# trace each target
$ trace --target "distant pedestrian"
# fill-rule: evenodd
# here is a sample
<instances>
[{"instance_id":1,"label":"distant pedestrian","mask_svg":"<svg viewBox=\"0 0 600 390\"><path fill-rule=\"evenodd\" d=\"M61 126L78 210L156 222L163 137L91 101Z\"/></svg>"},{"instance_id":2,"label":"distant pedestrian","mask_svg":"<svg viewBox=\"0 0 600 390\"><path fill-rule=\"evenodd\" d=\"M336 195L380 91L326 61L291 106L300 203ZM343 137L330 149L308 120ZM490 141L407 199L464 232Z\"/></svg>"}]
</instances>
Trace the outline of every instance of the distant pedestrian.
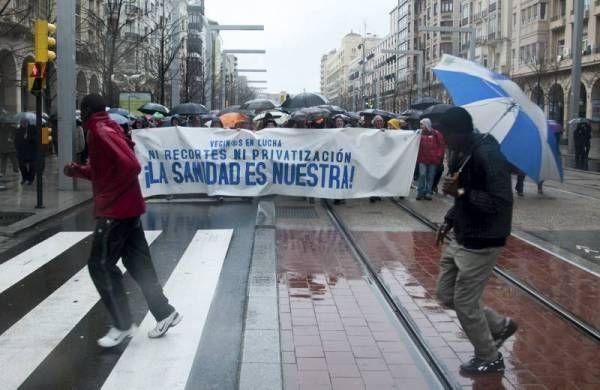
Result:
<instances>
[{"instance_id":1,"label":"distant pedestrian","mask_svg":"<svg viewBox=\"0 0 600 390\"><path fill-rule=\"evenodd\" d=\"M416 200L432 200L432 188L437 168L440 164L443 158L445 148L445 144L441 133L433 128L430 119L424 118L420 121L421 127L420 133L421 135L420 145L417 160L419 172L417 195Z\"/></svg>"},{"instance_id":2,"label":"distant pedestrian","mask_svg":"<svg viewBox=\"0 0 600 390\"><path fill-rule=\"evenodd\" d=\"M77 162L81 163L85 163L84 154L85 148L86 150L86 145L85 134L83 129L81 119L76 119L76 125L74 129L74 150Z\"/></svg>"},{"instance_id":3,"label":"distant pedestrian","mask_svg":"<svg viewBox=\"0 0 600 390\"><path fill-rule=\"evenodd\" d=\"M15 129L9 122L0 122L0 177L5 176L7 172L8 163L10 160L12 167L12 173L19 173L19 166L16 153L15 144Z\"/></svg>"},{"instance_id":4,"label":"distant pedestrian","mask_svg":"<svg viewBox=\"0 0 600 390\"><path fill-rule=\"evenodd\" d=\"M222 122L219 118L214 118L211 120L210 127L213 128L224 128L224 126Z\"/></svg>"},{"instance_id":5,"label":"distant pedestrian","mask_svg":"<svg viewBox=\"0 0 600 390\"><path fill-rule=\"evenodd\" d=\"M373 118L372 122L373 124L373 128L381 130L385 130L385 122L382 116L378 115L377 115Z\"/></svg>"},{"instance_id":6,"label":"distant pedestrian","mask_svg":"<svg viewBox=\"0 0 600 390\"><path fill-rule=\"evenodd\" d=\"M126 138L118 124L111 120L105 110L105 101L101 96L94 94L85 96L81 103L81 115L84 125L88 130L88 138L90 159L87 165L71 163L64 167L64 174L70 177L79 177L92 181L94 194L94 211L96 223L88 266L93 281L114 322L107 334L98 340L99 346L107 348L119 345L135 331L122 280L122 274L116 264L121 257L125 267L141 288L151 312L157 321L156 326L147 334L151 338L162 337L169 328L178 324L183 317L169 304L163 292L153 266L140 217L145 211L145 205L138 179L141 167L133 151L133 142Z\"/></svg>"},{"instance_id":7,"label":"distant pedestrian","mask_svg":"<svg viewBox=\"0 0 600 390\"><path fill-rule=\"evenodd\" d=\"M200 116L201 115L194 115L191 117L190 126L193 127L202 127L202 122Z\"/></svg>"},{"instance_id":8,"label":"distant pedestrian","mask_svg":"<svg viewBox=\"0 0 600 390\"><path fill-rule=\"evenodd\" d=\"M588 160L591 143L591 128L588 122L582 119L577 125L575 129L573 134L575 150L575 159L576 169L588 170Z\"/></svg>"},{"instance_id":9,"label":"distant pedestrian","mask_svg":"<svg viewBox=\"0 0 600 390\"><path fill-rule=\"evenodd\" d=\"M346 126L346 121L343 119L345 118L340 115L338 115L334 118L334 122L335 128L345 128Z\"/></svg>"},{"instance_id":10,"label":"distant pedestrian","mask_svg":"<svg viewBox=\"0 0 600 390\"><path fill-rule=\"evenodd\" d=\"M21 119L19 126L17 129L15 137L15 146L21 174L22 177L21 184L32 184L35 178L36 171L35 173L38 143L36 141L35 128L31 125L27 119Z\"/></svg>"},{"instance_id":11,"label":"distant pedestrian","mask_svg":"<svg viewBox=\"0 0 600 390\"><path fill-rule=\"evenodd\" d=\"M440 262L440 272L437 287L437 296L441 303L456 311L460 324L475 350L474 357L460 366L464 374L480 374L504 371L504 363L502 355L498 350L505 340L515 333L518 326L514 321L497 313L489 307L483 305L480 299L484 289L493 271L496 261L510 234L513 204L509 166L494 137L474 133L471 115L461 107L454 107L447 111L442 119L442 126L447 144L451 151L450 174L444 178L443 192L454 197L454 205L449 211L437 234L436 243L441 245L446 234L453 228L456 237L445 250Z\"/></svg>"}]
</instances>

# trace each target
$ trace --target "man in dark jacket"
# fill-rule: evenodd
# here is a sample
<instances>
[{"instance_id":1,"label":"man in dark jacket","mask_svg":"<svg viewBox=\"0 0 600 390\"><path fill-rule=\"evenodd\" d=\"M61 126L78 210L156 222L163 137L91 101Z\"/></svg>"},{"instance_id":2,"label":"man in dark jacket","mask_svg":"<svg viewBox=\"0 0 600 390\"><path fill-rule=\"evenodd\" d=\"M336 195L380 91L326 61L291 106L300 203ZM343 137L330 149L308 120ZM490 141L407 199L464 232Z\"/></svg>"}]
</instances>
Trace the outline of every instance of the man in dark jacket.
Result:
<instances>
[{"instance_id":1,"label":"man in dark jacket","mask_svg":"<svg viewBox=\"0 0 600 390\"><path fill-rule=\"evenodd\" d=\"M138 179L141 167L133 151L133 142L126 137L117 123L111 120L105 110L105 102L101 96L93 94L85 97L81 103L81 113L83 124L88 130L87 137L89 152L88 164L83 166L75 163L68 164L64 169L65 175L88 179L92 182L94 197L94 212L96 219L96 226L93 237L92 250L88 265L92 279L114 322L108 333L97 341L99 345L106 348L116 346L132 335L135 330L122 281L122 274L116 264L121 256L125 267L141 288L151 312L157 321L156 327L147 334L151 338L161 337L169 328L178 324L183 317L169 304L163 292L152 263L148 246L139 216L145 212L145 205Z\"/></svg>"},{"instance_id":2,"label":"man in dark jacket","mask_svg":"<svg viewBox=\"0 0 600 390\"><path fill-rule=\"evenodd\" d=\"M498 349L506 339L516 332L518 326L514 321L497 313L479 301L491 273L511 231L512 209L513 201L509 166L500 149L498 142L491 136L484 136L474 131L471 116L462 107L454 107L448 111L442 119L442 126L447 144L451 152L449 176L444 179L443 192L455 198L454 205L445 217L445 221L439 229L436 242L440 244L447 233L454 228L455 237L441 258L437 294L439 300L445 305L455 310L466 335L474 346L475 356L468 362L461 365L461 370L466 374L477 374L504 371L504 364L502 356Z\"/></svg>"},{"instance_id":3,"label":"man in dark jacket","mask_svg":"<svg viewBox=\"0 0 600 390\"><path fill-rule=\"evenodd\" d=\"M15 145L19 166L21 172L22 178L21 184L32 184L35 178L36 170L37 147L36 138L36 132L34 126L31 125L27 119L21 119L19 126L16 131L15 136Z\"/></svg>"},{"instance_id":4,"label":"man in dark jacket","mask_svg":"<svg viewBox=\"0 0 600 390\"><path fill-rule=\"evenodd\" d=\"M576 169L588 170L588 160L590 148L591 140L591 127L587 121L581 120L577 125L575 129L573 134L575 149L575 159Z\"/></svg>"}]
</instances>

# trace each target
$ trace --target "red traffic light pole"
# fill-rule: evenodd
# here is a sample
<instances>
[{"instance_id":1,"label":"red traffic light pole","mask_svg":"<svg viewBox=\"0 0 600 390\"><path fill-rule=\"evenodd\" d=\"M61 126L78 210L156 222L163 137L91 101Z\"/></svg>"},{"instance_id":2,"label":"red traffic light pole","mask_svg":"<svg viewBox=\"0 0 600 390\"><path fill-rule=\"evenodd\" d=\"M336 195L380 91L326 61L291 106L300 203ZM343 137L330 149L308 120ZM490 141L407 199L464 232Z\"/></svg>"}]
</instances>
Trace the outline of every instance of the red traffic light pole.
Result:
<instances>
[{"instance_id":1,"label":"red traffic light pole","mask_svg":"<svg viewBox=\"0 0 600 390\"><path fill-rule=\"evenodd\" d=\"M39 209L44 208L43 201L43 173L45 166L44 150L42 142L42 89L34 92L36 99L36 130L35 132L37 139L36 173L37 203L35 207ZM39 72L37 77L40 77Z\"/></svg>"}]
</instances>

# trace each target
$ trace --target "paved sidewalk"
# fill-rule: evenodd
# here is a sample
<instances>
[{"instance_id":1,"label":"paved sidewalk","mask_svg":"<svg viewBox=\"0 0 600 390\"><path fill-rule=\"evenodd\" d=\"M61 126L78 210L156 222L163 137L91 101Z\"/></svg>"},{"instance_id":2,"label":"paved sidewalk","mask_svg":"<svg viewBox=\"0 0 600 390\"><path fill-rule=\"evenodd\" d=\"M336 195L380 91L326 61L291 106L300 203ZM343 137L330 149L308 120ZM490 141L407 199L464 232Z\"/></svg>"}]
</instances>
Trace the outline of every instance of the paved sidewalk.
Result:
<instances>
[{"instance_id":1,"label":"paved sidewalk","mask_svg":"<svg viewBox=\"0 0 600 390\"><path fill-rule=\"evenodd\" d=\"M0 179L0 218L0 236L13 236L38 224L65 212L92 199L91 186L89 182L81 180L77 181L78 190L72 191L58 191L58 161L55 155L46 157L46 165L44 176L43 209L36 209L37 199L36 181L31 185L20 183L20 174L13 174L9 168L8 174ZM26 213L28 217L20 220L16 220L6 213Z\"/></svg>"},{"instance_id":2,"label":"paved sidewalk","mask_svg":"<svg viewBox=\"0 0 600 390\"><path fill-rule=\"evenodd\" d=\"M412 346L398 329L396 321L379 299L340 235L329 225L322 209L317 204L314 208L306 202L278 202L278 207L293 206L299 213L300 207L307 206L318 213L309 218L288 213L288 218L277 217L277 245L280 323L284 389L338 389L342 390L365 389L417 389L438 388L439 384L429 376L420 356L416 354Z\"/></svg>"}]
</instances>

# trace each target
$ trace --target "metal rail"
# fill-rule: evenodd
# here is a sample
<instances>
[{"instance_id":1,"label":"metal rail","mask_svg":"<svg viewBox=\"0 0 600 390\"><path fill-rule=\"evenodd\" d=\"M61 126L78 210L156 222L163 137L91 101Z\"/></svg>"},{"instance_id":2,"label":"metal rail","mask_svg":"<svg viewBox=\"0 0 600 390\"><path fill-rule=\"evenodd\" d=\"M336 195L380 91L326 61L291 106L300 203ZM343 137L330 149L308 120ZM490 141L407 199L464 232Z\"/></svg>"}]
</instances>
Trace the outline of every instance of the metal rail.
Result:
<instances>
[{"instance_id":1,"label":"metal rail","mask_svg":"<svg viewBox=\"0 0 600 390\"><path fill-rule=\"evenodd\" d=\"M452 380L453 376L442 362L437 357L429 347L421 334L417 326L412 320L410 316L400 303L395 300L392 294L388 290L369 261L367 256L356 242L350 231L327 200L323 200L322 203L330 219L335 227L343 237L353 255L371 278L379 291L392 310L427 363L432 370L436 377L445 389L460 389L462 385Z\"/></svg>"},{"instance_id":2,"label":"metal rail","mask_svg":"<svg viewBox=\"0 0 600 390\"><path fill-rule=\"evenodd\" d=\"M575 327L580 331L585 334L600 342L600 331L582 320L563 306L549 299L537 290L518 278L512 275L498 266L495 265L494 272L501 277L509 282L541 304L557 314L563 319ZM392 202L407 213L415 218L436 232L439 226L426 217L398 200L391 199Z\"/></svg>"}]
</instances>

